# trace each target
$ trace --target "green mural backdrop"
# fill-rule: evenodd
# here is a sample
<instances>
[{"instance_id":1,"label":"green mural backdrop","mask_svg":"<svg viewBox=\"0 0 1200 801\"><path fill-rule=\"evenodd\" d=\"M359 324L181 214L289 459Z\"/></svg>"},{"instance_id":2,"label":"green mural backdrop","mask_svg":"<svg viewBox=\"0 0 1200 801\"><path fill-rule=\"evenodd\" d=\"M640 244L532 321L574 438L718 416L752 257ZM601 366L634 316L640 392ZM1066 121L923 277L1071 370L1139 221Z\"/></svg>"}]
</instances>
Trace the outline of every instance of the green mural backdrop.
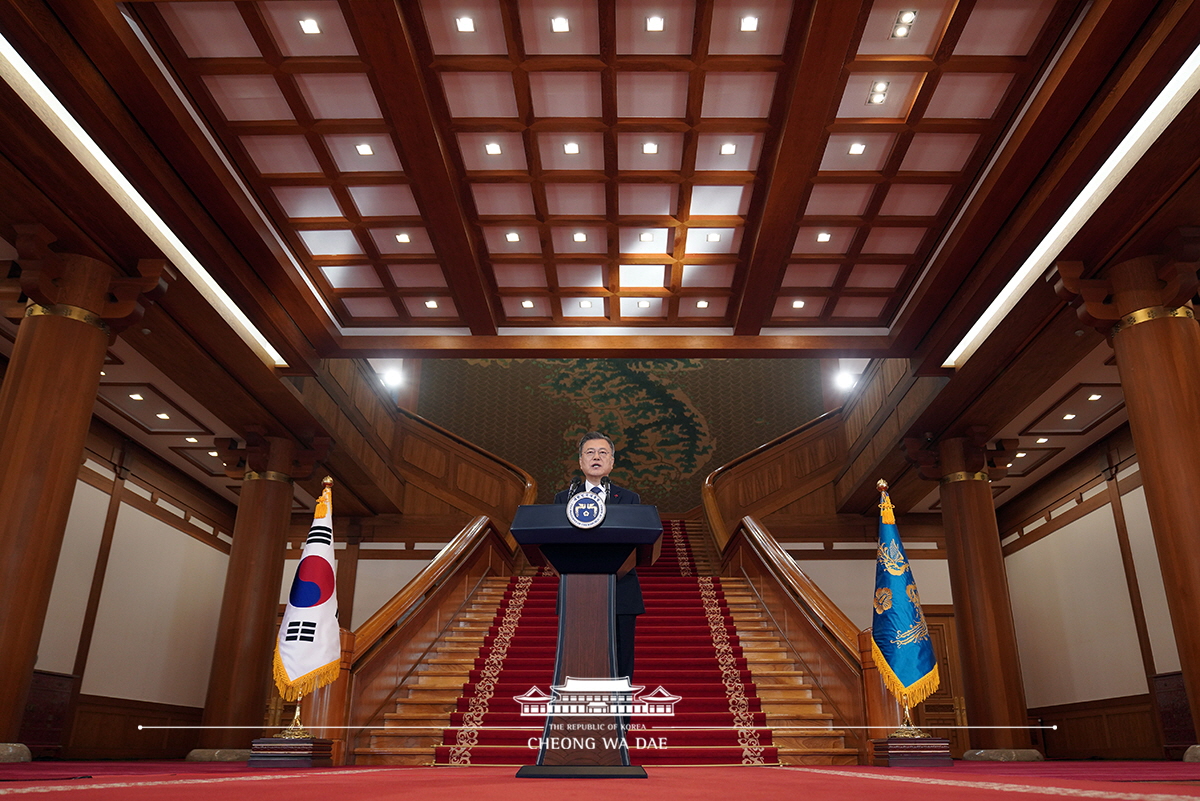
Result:
<instances>
[{"instance_id":1,"label":"green mural backdrop","mask_svg":"<svg viewBox=\"0 0 1200 801\"><path fill-rule=\"evenodd\" d=\"M576 446L580 435L589 429L604 432L614 440L618 450L612 481L642 493L644 502L657 504L663 512L684 512L700 504L700 486L709 471L822 414L819 364L816 360L684 359L498 359L494 360L426 360L422 365L418 414L530 472L538 480L540 502L551 502L554 492L566 486L578 468Z\"/></svg>"}]
</instances>

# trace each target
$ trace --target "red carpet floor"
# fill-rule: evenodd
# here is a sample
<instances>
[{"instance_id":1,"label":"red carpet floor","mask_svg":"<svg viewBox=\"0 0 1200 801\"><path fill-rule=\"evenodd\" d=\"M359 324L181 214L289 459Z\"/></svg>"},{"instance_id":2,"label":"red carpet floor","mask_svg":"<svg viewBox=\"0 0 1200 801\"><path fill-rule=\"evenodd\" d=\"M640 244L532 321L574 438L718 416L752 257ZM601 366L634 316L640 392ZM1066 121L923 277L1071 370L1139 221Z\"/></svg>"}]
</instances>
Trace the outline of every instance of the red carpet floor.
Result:
<instances>
[{"instance_id":1,"label":"red carpet floor","mask_svg":"<svg viewBox=\"0 0 1200 801\"><path fill-rule=\"evenodd\" d=\"M652 767L646 780L570 780L516 779L509 767L424 768L420 767L356 768L244 772L231 774L161 775L110 775L87 780L52 782L5 782L0 785L0 796L57 796L92 801L260 801L264 798L285 798L289 801L374 801L378 799L456 797L502 801L527 801L533 794L570 800L611 798L618 791L625 801L656 801L678 797L702 801L737 798L825 801L994 801L1017 798L1078 798L1120 801L1165 801L1200 798L1200 787L1167 783L1143 784L1039 776L1040 766L961 762L948 769L906 770L856 767L826 768L752 766L702 767ZM1094 767L1094 763L1051 763L1063 768L1074 765L1082 775ZM1107 767L1140 770L1144 763L1100 763ZM132 763L111 763L129 769ZM1034 768L1024 776L1021 768Z\"/></svg>"},{"instance_id":2,"label":"red carpet floor","mask_svg":"<svg viewBox=\"0 0 1200 801\"><path fill-rule=\"evenodd\" d=\"M718 579L697 576L683 522L665 521L661 556L654 566L637 569L647 611L637 622L637 651L634 684L652 692L659 686L683 699L676 704L674 717L633 716L627 741L633 765L707 765L776 764L778 760ZM558 578L541 576L530 579L513 578L459 702L434 761L448 765L529 765L536 750L528 741L539 736L544 718L520 715L520 705L513 699L535 687L548 694L552 680L558 621L555 609Z\"/></svg>"}]
</instances>

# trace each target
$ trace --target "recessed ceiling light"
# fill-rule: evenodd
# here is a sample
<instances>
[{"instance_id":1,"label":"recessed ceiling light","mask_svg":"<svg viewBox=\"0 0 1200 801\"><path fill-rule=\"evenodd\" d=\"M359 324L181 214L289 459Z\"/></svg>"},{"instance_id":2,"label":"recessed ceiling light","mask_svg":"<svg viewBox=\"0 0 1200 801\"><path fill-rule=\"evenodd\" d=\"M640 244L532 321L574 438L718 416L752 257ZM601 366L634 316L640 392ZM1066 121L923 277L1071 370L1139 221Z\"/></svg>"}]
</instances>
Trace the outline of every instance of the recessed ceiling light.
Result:
<instances>
[{"instance_id":1,"label":"recessed ceiling light","mask_svg":"<svg viewBox=\"0 0 1200 801\"><path fill-rule=\"evenodd\" d=\"M1076 418L1076 414L1069 413L1064 415L1062 419L1065 420L1072 420Z\"/></svg>"},{"instance_id":2,"label":"recessed ceiling light","mask_svg":"<svg viewBox=\"0 0 1200 801\"><path fill-rule=\"evenodd\" d=\"M746 16L742 18L741 17L740 30L744 32L753 32L757 30L758 24L758 18L753 16Z\"/></svg>"},{"instance_id":3,"label":"recessed ceiling light","mask_svg":"<svg viewBox=\"0 0 1200 801\"><path fill-rule=\"evenodd\" d=\"M1102 395L1100 394L1091 394L1088 398L1089 401L1096 401L1100 399L1101 399Z\"/></svg>"},{"instance_id":4,"label":"recessed ceiling light","mask_svg":"<svg viewBox=\"0 0 1200 801\"><path fill-rule=\"evenodd\" d=\"M587 242L587 237L586 233L582 232L577 232L573 234L573 240L576 242Z\"/></svg>"},{"instance_id":5,"label":"recessed ceiling light","mask_svg":"<svg viewBox=\"0 0 1200 801\"><path fill-rule=\"evenodd\" d=\"M884 103L886 99L887 91L890 83L886 81L877 81L872 86L867 98L867 104L879 105Z\"/></svg>"},{"instance_id":6,"label":"recessed ceiling light","mask_svg":"<svg viewBox=\"0 0 1200 801\"><path fill-rule=\"evenodd\" d=\"M912 24L915 20L917 16L917 12L914 10L902 10L897 17L897 22L903 24Z\"/></svg>"},{"instance_id":7,"label":"recessed ceiling light","mask_svg":"<svg viewBox=\"0 0 1200 801\"><path fill-rule=\"evenodd\" d=\"M429 309L438 309L438 304L436 300L428 300L424 302L425 307Z\"/></svg>"},{"instance_id":8,"label":"recessed ceiling light","mask_svg":"<svg viewBox=\"0 0 1200 801\"><path fill-rule=\"evenodd\" d=\"M642 150L644 154L653 155L658 153L658 147L657 143L651 142L647 142L643 144Z\"/></svg>"},{"instance_id":9,"label":"recessed ceiling light","mask_svg":"<svg viewBox=\"0 0 1200 801\"><path fill-rule=\"evenodd\" d=\"M492 142L485 145L485 152L489 155L500 155L502 151L499 143Z\"/></svg>"},{"instance_id":10,"label":"recessed ceiling light","mask_svg":"<svg viewBox=\"0 0 1200 801\"><path fill-rule=\"evenodd\" d=\"M639 300L636 305L640 308L650 308L650 301L646 300Z\"/></svg>"},{"instance_id":11,"label":"recessed ceiling light","mask_svg":"<svg viewBox=\"0 0 1200 801\"><path fill-rule=\"evenodd\" d=\"M720 152L721 155L732 155L736 153L736 145L733 143L725 143L721 145Z\"/></svg>"},{"instance_id":12,"label":"recessed ceiling light","mask_svg":"<svg viewBox=\"0 0 1200 801\"><path fill-rule=\"evenodd\" d=\"M579 307L584 309L588 309L592 308L592 302L589 300L581 300L579 303Z\"/></svg>"},{"instance_id":13,"label":"recessed ceiling light","mask_svg":"<svg viewBox=\"0 0 1200 801\"><path fill-rule=\"evenodd\" d=\"M311 35L319 34L320 32L318 21L314 19L302 19L298 21L303 33Z\"/></svg>"},{"instance_id":14,"label":"recessed ceiling light","mask_svg":"<svg viewBox=\"0 0 1200 801\"><path fill-rule=\"evenodd\" d=\"M1036 440L1037 445L1038 444L1044 444L1048 442L1048 438L1044 437L1041 437Z\"/></svg>"},{"instance_id":15,"label":"recessed ceiling light","mask_svg":"<svg viewBox=\"0 0 1200 801\"><path fill-rule=\"evenodd\" d=\"M143 395L136 393L131 393L128 397L133 400L138 401L144 400Z\"/></svg>"},{"instance_id":16,"label":"recessed ceiling light","mask_svg":"<svg viewBox=\"0 0 1200 801\"><path fill-rule=\"evenodd\" d=\"M708 233L705 239L709 242L719 242L721 239L721 235L718 233Z\"/></svg>"},{"instance_id":17,"label":"recessed ceiling light","mask_svg":"<svg viewBox=\"0 0 1200 801\"><path fill-rule=\"evenodd\" d=\"M104 376L106 376L106 372L104 371L100 371L100 375L103 377Z\"/></svg>"},{"instance_id":18,"label":"recessed ceiling light","mask_svg":"<svg viewBox=\"0 0 1200 801\"><path fill-rule=\"evenodd\" d=\"M652 32L660 32L664 30L664 18L660 16L651 16L646 19L646 30Z\"/></svg>"},{"instance_id":19,"label":"recessed ceiling light","mask_svg":"<svg viewBox=\"0 0 1200 801\"><path fill-rule=\"evenodd\" d=\"M803 300L792 300L792 308L797 309L803 308L805 304Z\"/></svg>"},{"instance_id":20,"label":"recessed ceiling light","mask_svg":"<svg viewBox=\"0 0 1200 801\"><path fill-rule=\"evenodd\" d=\"M396 240L400 243L410 243L411 241L410 235L406 233L401 233L396 235Z\"/></svg>"},{"instance_id":21,"label":"recessed ceiling light","mask_svg":"<svg viewBox=\"0 0 1200 801\"><path fill-rule=\"evenodd\" d=\"M886 99L885 93L872 93L868 99L868 104L879 105L884 103Z\"/></svg>"},{"instance_id":22,"label":"recessed ceiling light","mask_svg":"<svg viewBox=\"0 0 1200 801\"><path fill-rule=\"evenodd\" d=\"M473 19L470 17L460 17L455 20L457 29L460 32L474 32L475 30Z\"/></svg>"},{"instance_id":23,"label":"recessed ceiling light","mask_svg":"<svg viewBox=\"0 0 1200 801\"><path fill-rule=\"evenodd\" d=\"M356 145L356 150L359 155L368 156L375 154L370 144L363 143Z\"/></svg>"},{"instance_id":24,"label":"recessed ceiling light","mask_svg":"<svg viewBox=\"0 0 1200 801\"><path fill-rule=\"evenodd\" d=\"M710 302L706 300L698 300L696 303L696 307L702 309L708 308Z\"/></svg>"},{"instance_id":25,"label":"recessed ceiling light","mask_svg":"<svg viewBox=\"0 0 1200 801\"><path fill-rule=\"evenodd\" d=\"M391 370L387 370L382 377L382 380L385 385L393 387L398 386L403 382L403 374L398 370L393 369Z\"/></svg>"},{"instance_id":26,"label":"recessed ceiling light","mask_svg":"<svg viewBox=\"0 0 1200 801\"><path fill-rule=\"evenodd\" d=\"M169 420L170 418L169 414L165 413L159 413L155 415L158 419L165 420Z\"/></svg>"},{"instance_id":27,"label":"recessed ceiling light","mask_svg":"<svg viewBox=\"0 0 1200 801\"><path fill-rule=\"evenodd\" d=\"M552 32L569 32L569 23L567 18L563 17L556 17L551 20Z\"/></svg>"},{"instance_id":28,"label":"recessed ceiling light","mask_svg":"<svg viewBox=\"0 0 1200 801\"><path fill-rule=\"evenodd\" d=\"M819 232L816 237L816 241L819 243L825 243L831 241L831 234L827 232Z\"/></svg>"},{"instance_id":29,"label":"recessed ceiling light","mask_svg":"<svg viewBox=\"0 0 1200 801\"><path fill-rule=\"evenodd\" d=\"M522 308L528 309L532 309L534 306L534 302L531 300L523 300L521 303Z\"/></svg>"},{"instance_id":30,"label":"recessed ceiling light","mask_svg":"<svg viewBox=\"0 0 1200 801\"><path fill-rule=\"evenodd\" d=\"M889 82L885 81L878 81L873 84L872 91L877 92L886 92L889 86Z\"/></svg>"},{"instance_id":31,"label":"recessed ceiling light","mask_svg":"<svg viewBox=\"0 0 1200 801\"><path fill-rule=\"evenodd\" d=\"M909 27L904 25L896 25L892 33L892 38L906 38L910 31Z\"/></svg>"},{"instance_id":32,"label":"recessed ceiling light","mask_svg":"<svg viewBox=\"0 0 1200 801\"><path fill-rule=\"evenodd\" d=\"M208 451L208 455L212 457L216 457L219 455L217 451L213 450L214 451Z\"/></svg>"},{"instance_id":33,"label":"recessed ceiling light","mask_svg":"<svg viewBox=\"0 0 1200 801\"><path fill-rule=\"evenodd\" d=\"M580 151L579 144L575 142L569 142L564 144L564 153L571 155L578 154Z\"/></svg>"},{"instance_id":34,"label":"recessed ceiling light","mask_svg":"<svg viewBox=\"0 0 1200 801\"><path fill-rule=\"evenodd\" d=\"M641 232L638 239L642 242L652 242L654 239L654 234L651 232Z\"/></svg>"},{"instance_id":35,"label":"recessed ceiling light","mask_svg":"<svg viewBox=\"0 0 1200 801\"><path fill-rule=\"evenodd\" d=\"M850 390L857 382L857 377L852 373L845 371L839 371L835 376L834 382L837 388L843 390Z\"/></svg>"},{"instance_id":36,"label":"recessed ceiling light","mask_svg":"<svg viewBox=\"0 0 1200 801\"><path fill-rule=\"evenodd\" d=\"M856 142L851 144L848 151L849 155L861 155L865 153L866 145L863 143Z\"/></svg>"},{"instance_id":37,"label":"recessed ceiling light","mask_svg":"<svg viewBox=\"0 0 1200 801\"><path fill-rule=\"evenodd\" d=\"M1015 458L1023 458L1028 454L1025 452L1018 452L1015 454Z\"/></svg>"},{"instance_id":38,"label":"recessed ceiling light","mask_svg":"<svg viewBox=\"0 0 1200 801\"><path fill-rule=\"evenodd\" d=\"M1013 467L1013 462L1012 464L1011 462L1006 464L1006 468L1010 468Z\"/></svg>"},{"instance_id":39,"label":"recessed ceiling light","mask_svg":"<svg viewBox=\"0 0 1200 801\"><path fill-rule=\"evenodd\" d=\"M198 443L198 439L194 437L186 437L184 442L193 443Z\"/></svg>"},{"instance_id":40,"label":"recessed ceiling light","mask_svg":"<svg viewBox=\"0 0 1200 801\"><path fill-rule=\"evenodd\" d=\"M520 241L520 235L516 232L509 232L504 236L508 242L516 242Z\"/></svg>"}]
</instances>

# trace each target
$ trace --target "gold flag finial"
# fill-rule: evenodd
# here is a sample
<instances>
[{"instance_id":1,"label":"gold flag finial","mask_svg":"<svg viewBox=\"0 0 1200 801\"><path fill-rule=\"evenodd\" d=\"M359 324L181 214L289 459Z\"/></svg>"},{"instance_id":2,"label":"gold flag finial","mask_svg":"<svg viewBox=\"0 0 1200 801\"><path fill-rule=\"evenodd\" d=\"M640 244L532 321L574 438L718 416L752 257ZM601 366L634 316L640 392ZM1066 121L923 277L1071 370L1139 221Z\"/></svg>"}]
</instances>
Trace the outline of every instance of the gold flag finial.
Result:
<instances>
[{"instance_id":1,"label":"gold flag finial","mask_svg":"<svg viewBox=\"0 0 1200 801\"><path fill-rule=\"evenodd\" d=\"M889 484L886 480L881 478L877 482L876 486L878 491L885 492L889 488Z\"/></svg>"},{"instance_id":2,"label":"gold flag finial","mask_svg":"<svg viewBox=\"0 0 1200 801\"><path fill-rule=\"evenodd\" d=\"M885 479L880 479L876 485L878 490L881 494L881 500L878 506L881 511L881 519L884 524L895 525L894 507L887 493L888 485Z\"/></svg>"},{"instance_id":3,"label":"gold flag finial","mask_svg":"<svg viewBox=\"0 0 1200 801\"><path fill-rule=\"evenodd\" d=\"M322 483L324 487L332 487L334 481L332 477L327 475L322 479Z\"/></svg>"}]
</instances>

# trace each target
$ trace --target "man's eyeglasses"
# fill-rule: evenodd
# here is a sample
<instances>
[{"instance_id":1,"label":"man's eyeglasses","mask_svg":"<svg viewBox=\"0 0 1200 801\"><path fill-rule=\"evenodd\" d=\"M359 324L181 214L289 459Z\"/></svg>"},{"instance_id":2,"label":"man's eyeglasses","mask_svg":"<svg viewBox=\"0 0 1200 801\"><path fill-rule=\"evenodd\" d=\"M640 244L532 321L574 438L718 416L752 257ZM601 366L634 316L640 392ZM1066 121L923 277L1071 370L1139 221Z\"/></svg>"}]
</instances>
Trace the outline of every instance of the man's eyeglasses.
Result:
<instances>
[{"instance_id":1,"label":"man's eyeglasses","mask_svg":"<svg viewBox=\"0 0 1200 801\"><path fill-rule=\"evenodd\" d=\"M602 458L611 458L612 452L606 449L588 449L583 451L583 456L589 458L593 458L597 457Z\"/></svg>"}]
</instances>

